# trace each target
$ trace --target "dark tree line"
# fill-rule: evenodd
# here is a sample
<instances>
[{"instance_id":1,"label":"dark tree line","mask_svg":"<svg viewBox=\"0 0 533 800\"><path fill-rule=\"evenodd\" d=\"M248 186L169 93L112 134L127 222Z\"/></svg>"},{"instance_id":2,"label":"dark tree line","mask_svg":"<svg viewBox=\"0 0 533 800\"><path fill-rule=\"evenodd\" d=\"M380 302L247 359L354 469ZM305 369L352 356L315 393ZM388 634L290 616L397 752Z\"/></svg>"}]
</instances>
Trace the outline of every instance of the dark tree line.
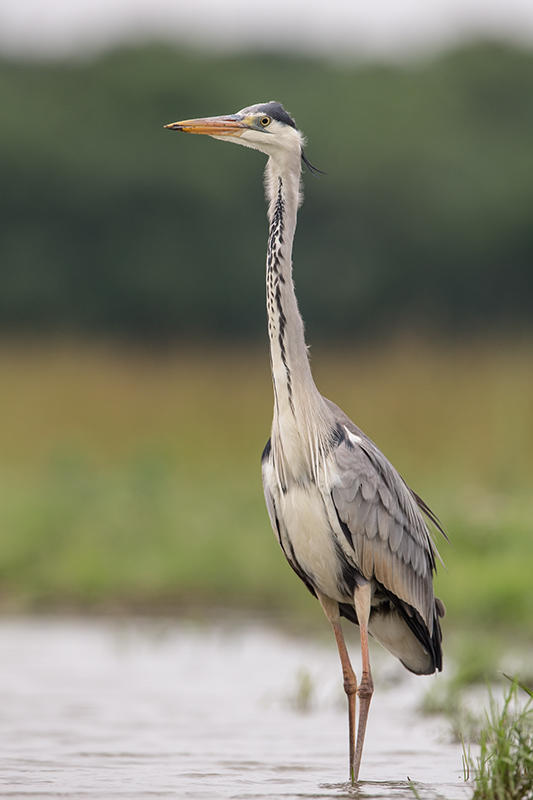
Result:
<instances>
[{"instance_id":1,"label":"dark tree line","mask_svg":"<svg viewBox=\"0 0 533 800\"><path fill-rule=\"evenodd\" d=\"M395 68L381 65L347 66L263 54L218 58L157 46L117 51L95 61L74 63L0 63L0 269L0 325L4 331L81 331L141 337L207 336L254 336L263 330L263 268L266 233L261 177L264 159L259 154L198 137L183 138L162 129L163 123L182 117L229 112L260 100L281 99L309 138L308 156L328 174L318 179L305 175L306 202L296 238L295 275L304 315L313 329L329 335L364 334L412 325L453 331L499 324L532 324L533 280L533 53L493 44L477 44L428 61Z\"/></svg>"}]
</instances>

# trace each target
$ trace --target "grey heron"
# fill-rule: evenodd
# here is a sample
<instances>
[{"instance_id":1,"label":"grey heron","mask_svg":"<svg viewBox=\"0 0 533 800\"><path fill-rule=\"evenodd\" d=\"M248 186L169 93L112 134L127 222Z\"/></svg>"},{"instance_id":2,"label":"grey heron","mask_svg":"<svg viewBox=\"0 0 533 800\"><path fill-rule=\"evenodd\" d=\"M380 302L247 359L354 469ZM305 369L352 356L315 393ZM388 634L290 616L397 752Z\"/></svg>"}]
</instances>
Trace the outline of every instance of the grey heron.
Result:
<instances>
[{"instance_id":1,"label":"grey heron","mask_svg":"<svg viewBox=\"0 0 533 800\"><path fill-rule=\"evenodd\" d=\"M358 779L368 714L373 688L367 637L371 635L415 674L430 674L442 669L441 631L439 619L444 613L443 603L434 596L433 581L437 553L423 515L440 528L438 520L423 501L413 492L371 439L356 426L340 408L320 394L313 379L292 277L292 247L301 195L301 161L310 166L303 151L304 140L293 119L278 101L252 105L230 115L185 120L164 126L169 129L208 136L259 150L268 156L265 179L269 226L266 262L266 300L274 397L272 432L261 459L265 499L272 527L287 561L312 594L317 597L333 630L341 662L349 719L349 767L352 783ZM362 657L362 674L359 686L349 658L340 621L341 615L359 626ZM356 695L359 703L356 735Z\"/></svg>"}]
</instances>

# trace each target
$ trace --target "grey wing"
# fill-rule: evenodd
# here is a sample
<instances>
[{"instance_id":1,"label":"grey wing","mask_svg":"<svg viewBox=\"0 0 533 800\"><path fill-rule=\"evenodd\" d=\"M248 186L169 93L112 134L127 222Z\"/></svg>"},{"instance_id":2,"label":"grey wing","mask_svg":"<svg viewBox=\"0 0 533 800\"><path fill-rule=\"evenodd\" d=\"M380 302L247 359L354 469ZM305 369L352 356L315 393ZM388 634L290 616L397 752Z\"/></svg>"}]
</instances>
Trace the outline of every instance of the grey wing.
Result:
<instances>
[{"instance_id":1,"label":"grey wing","mask_svg":"<svg viewBox=\"0 0 533 800\"><path fill-rule=\"evenodd\" d=\"M435 602L432 579L437 553L414 495L394 468L373 442L349 420L343 412L331 403L337 417L339 434L336 446L332 452L334 479L331 494L337 516L345 538L353 553L354 566L368 579L376 579L386 591L416 610L432 635L436 618L442 607Z\"/></svg>"}]
</instances>

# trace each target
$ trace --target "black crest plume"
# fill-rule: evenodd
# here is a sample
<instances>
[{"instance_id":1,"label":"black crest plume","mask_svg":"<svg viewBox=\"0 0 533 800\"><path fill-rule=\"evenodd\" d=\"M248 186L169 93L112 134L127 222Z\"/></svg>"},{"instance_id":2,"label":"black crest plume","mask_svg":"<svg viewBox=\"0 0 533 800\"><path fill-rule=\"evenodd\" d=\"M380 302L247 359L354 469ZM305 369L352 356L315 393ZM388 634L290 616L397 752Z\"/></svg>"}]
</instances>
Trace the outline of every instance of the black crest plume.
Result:
<instances>
[{"instance_id":1,"label":"black crest plume","mask_svg":"<svg viewBox=\"0 0 533 800\"><path fill-rule=\"evenodd\" d=\"M312 175L325 175L326 173L315 166L309 161L302 147L301 153L301 157L302 161Z\"/></svg>"}]
</instances>

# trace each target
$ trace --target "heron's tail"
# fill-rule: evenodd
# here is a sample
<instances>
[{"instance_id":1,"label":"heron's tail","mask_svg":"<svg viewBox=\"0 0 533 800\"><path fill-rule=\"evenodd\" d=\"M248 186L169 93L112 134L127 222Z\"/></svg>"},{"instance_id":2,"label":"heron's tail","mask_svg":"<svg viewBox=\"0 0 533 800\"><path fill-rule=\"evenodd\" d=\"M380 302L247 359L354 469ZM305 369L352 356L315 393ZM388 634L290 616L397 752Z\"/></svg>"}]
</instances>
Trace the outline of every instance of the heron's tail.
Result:
<instances>
[{"instance_id":1,"label":"heron's tail","mask_svg":"<svg viewBox=\"0 0 533 800\"><path fill-rule=\"evenodd\" d=\"M393 655L397 657L406 668L416 674L432 674L437 670L442 670L442 636L439 618L444 615L444 606L437 597L435 601L432 630L430 631L418 612L406 603L394 598L394 602L383 604L372 609L368 629L370 634ZM340 607L341 614L357 624L357 619L353 607L343 603Z\"/></svg>"}]
</instances>

